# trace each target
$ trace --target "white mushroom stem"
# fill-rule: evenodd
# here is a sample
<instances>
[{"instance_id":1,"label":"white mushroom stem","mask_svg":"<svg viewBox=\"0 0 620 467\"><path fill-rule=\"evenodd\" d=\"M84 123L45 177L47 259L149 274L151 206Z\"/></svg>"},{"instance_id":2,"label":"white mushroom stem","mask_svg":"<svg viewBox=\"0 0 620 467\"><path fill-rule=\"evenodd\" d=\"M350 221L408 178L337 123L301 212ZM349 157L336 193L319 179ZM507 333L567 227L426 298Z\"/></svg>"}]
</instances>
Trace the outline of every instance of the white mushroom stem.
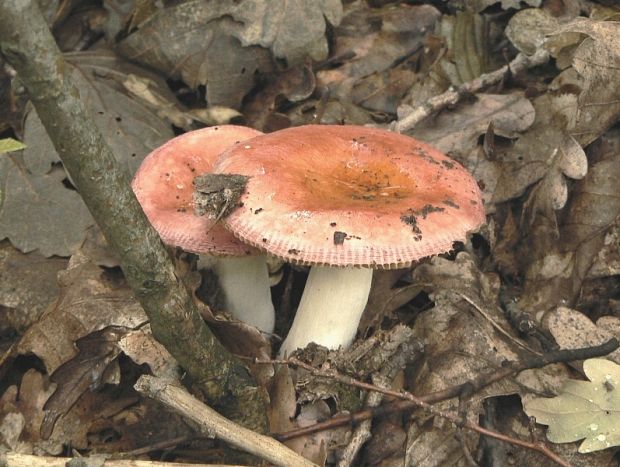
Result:
<instances>
[{"instance_id":1,"label":"white mushroom stem","mask_svg":"<svg viewBox=\"0 0 620 467\"><path fill-rule=\"evenodd\" d=\"M280 355L289 354L298 348L302 348L311 342L333 349L349 346L355 337L360 320L368 299L373 273L373 269L362 269L319 267L315 266L311 268L301 301L296 313L292 326L280 350Z\"/></svg>"},{"instance_id":2,"label":"white mushroom stem","mask_svg":"<svg viewBox=\"0 0 620 467\"><path fill-rule=\"evenodd\" d=\"M235 318L253 326L266 333L272 333L275 325L275 312L271 298L269 275L266 262L266 255L256 256L207 258L202 255L200 265L208 264L217 274L219 284L225 296L225 305L228 312Z\"/></svg>"}]
</instances>

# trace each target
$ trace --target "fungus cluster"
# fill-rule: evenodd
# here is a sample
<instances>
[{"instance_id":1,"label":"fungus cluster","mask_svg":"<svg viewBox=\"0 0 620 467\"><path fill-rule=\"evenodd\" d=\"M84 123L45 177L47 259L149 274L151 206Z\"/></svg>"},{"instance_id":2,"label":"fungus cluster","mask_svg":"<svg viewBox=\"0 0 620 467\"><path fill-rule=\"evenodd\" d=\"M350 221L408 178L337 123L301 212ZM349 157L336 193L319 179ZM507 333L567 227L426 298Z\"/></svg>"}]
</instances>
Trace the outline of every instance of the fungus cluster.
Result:
<instances>
[{"instance_id":1,"label":"fungus cluster","mask_svg":"<svg viewBox=\"0 0 620 467\"><path fill-rule=\"evenodd\" d=\"M484 212L480 190L471 175L459 164L428 145L406 136L382 130L355 126L330 126L308 125L253 137L251 129L241 144L220 144L206 166L194 165L194 176L207 172L248 176L245 192L241 196L239 206L221 221L224 227L243 243L238 245L245 254L258 250L289 262L312 266L292 327L279 352L289 353L312 342L332 348L349 345L354 337L370 291L373 269L405 268L422 258L451 250L455 241L461 241L484 222ZM196 218L202 233L202 241L216 233L224 235L223 228L204 218ZM137 176L134 189L152 223L157 227L155 216L149 213ZM158 229L165 241L202 254L195 246L180 244ZM159 177L164 179L170 170L158 168ZM188 211L192 196L188 194L184 199ZM160 199L152 203L164 207L167 202ZM206 139L202 147L213 147Z\"/></svg>"}]
</instances>

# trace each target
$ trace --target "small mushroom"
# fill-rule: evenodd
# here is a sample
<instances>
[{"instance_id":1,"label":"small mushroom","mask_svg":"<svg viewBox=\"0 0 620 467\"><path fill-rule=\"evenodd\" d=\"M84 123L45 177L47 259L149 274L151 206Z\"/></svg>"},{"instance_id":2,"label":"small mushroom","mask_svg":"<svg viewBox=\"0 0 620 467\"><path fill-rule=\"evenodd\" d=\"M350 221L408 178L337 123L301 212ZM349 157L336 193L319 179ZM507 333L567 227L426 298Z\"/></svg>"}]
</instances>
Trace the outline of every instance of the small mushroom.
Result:
<instances>
[{"instance_id":1,"label":"small mushroom","mask_svg":"<svg viewBox=\"0 0 620 467\"><path fill-rule=\"evenodd\" d=\"M404 268L425 257L451 250L455 241L462 241L485 221L481 194L475 180L462 166L430 146L407 136L382 130L355 126L322 126L310 125L283 130L255 138L222 153L214 167L214 172L249 176L246 193L241 197L242 206L233 211L224 221L226 227L243 241L286 261L312 266L305 289L292 326L279 352L290 352L313 341L333 349L351 344L369 295L373 269Z\"/></svg>"},{"instance_id":2,"label":"small mushroom","mask_svg":"<svg viewBox=\"0 0 620 467\"><path fill-rule=\"evenodd\" d=\"M218 276L220 286L224 293L226 307L234 317L268 333L274 332L275 314L271 299L268 272L264 254L237 239L220 225L207 217L195 215L193 204L193 179L197 176L211 171L214 161L221 152L237 143L262 134L250 128L231 125L225 125L202 129L186 133L171 140L155 150L144 159L132 182L132 188L149 220L165 243L199 255L199 264L207 263L212 266Z\"/></svg>"}]
</instances>

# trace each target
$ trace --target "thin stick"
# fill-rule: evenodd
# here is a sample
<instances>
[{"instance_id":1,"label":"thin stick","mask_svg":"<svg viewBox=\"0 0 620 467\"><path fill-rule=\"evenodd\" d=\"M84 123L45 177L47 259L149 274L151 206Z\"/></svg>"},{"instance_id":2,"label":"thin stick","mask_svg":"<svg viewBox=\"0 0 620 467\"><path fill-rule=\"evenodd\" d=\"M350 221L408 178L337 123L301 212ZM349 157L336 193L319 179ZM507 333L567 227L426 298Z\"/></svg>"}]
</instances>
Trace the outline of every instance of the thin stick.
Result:
<instances>
[{"instance_id":1,"label":"thin stick","mask_svg":"<svg viewBox=\"0 0 620 467\"><path fill-rule=\"evenodd\" d=\"M461 396L466 389L471 394L484 388L511 375L527 369L538 368L551 363L559 363L598 357L608 354L618 348L618 342L615 338L600 345L583 349L572 349L556 351L540 356L535 356L523 361L510 363L489 373L482 374L473 380L419 397L423 401L427 403L435 403ZM377 408L360 410L351 414L344 414L338 415L326 421L275 435L277 440L286 441L293 438L364 421L370 418L413 409L418 405L410 400L400 400ZM332 374L315 368L314 374L322 377L333 378ZM376 385L371 391L386 393L385 389ZM360 382L355 386L365 385L364 389L374 386ZM349 384L351 379L339 380L344 384ZM256 361L260 363L271 363L271 361ZM400 399L405 399L402 394L398 392Z\"/></svg>"},{"instance_id":2,"label":"thin stick","mask_svg":"<svg viewBox=\"0 0 620 467\"><path fill-rule=\"evenodd\" d=\"M571 465L540 442L529 442L510 437L484 428L472 422L465 420L457 414L438 410L430 404L443 400L456 397L466 391L470 394L512 374L531 368L539 368L551 363L579 360L605 355L615 350L619 345L618 340L614 338L600 345L579 349L571 349L556 351L540 356L536 355L519 362L515 362L497 370L491 374L482 375L475 380L435 393L420 397L414 395L408 392L395 391L360 381L348 376L343 375L334 370L323 370L315 368L295 358L284 360L255 361L259 363L276 363L294 365L305 369L315 376L330 378L341 383L367 390L381 393L406 400L393 404L397 410L386 410L380 411L383 413L420 407L437 416L447 419L460 426L490 437L540 452L563 467ZM340 416L326 422L281 434L275 435L278 440L284 440L318 431L319 426L323 429L330 429L354 421L362 421L372 417L376 412L371 410L367 410L352 416Z\"/></svg>"},{"instance_id":3,"label":"thin stick","mask_svg":"<svg viewBox=\"0 0 620 467\"><path fill-rule=\"evenodd\" d=\"M520 52L512 62L490 73L483 74L473 80L463 84L457 88L451 87L445 92L428 100L426 103L415 108L408 114L399 120L392 123L390 130L400 133L411 129L421 121L433 114L451 105L458 103L463 96L474 94L491 85L500 82L509 72L515 74L525 70L548 62L550 56L547 50L540 48L531 57Z\"/></svg>"},{"instance_id":4,"label":"thin stick","mask_svg":"<svg viewBox=\"0 0 620 467\"><path fill-rule=\"evenodd\" d=\"M87 462L92 458L88 457L80 457L76 458L64 457L40 456L31 455L12 452L0 455L0 465L11 467L65 467L72 459L80 459ZM101 465L105 467L244 467L240 465L220 464L212 464L177 462L149 461L145 460L112 460L106 459L95 465ZM92 457L101 460L104 456L102 455Z\"/></svg>"},{"instance_id":5,"label":"thin stick","mask_svg":"<svg viewBox=\"0 0 620 467\"><path fill-rule=\"evenodd\" d=\"M188 393L185 389L165 380L147 375L143 375L134 386L136 390L158 401L188 419L198 424L207 435L220 439L239 449L259 457L278 466L316 467L316 465L270 437L266 437L232 422L216 412Z\"/></svg>"}]
</instances>

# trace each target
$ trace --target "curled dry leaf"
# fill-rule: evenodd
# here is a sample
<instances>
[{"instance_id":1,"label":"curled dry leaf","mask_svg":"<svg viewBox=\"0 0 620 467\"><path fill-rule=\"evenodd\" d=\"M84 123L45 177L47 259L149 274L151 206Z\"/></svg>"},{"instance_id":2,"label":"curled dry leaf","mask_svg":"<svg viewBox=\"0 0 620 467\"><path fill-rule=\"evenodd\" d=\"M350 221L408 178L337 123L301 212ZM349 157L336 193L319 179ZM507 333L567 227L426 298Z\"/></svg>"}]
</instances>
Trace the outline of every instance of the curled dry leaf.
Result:
<instances>
[{"instance_id":1,"label":"curled dry leaf","mask_svg":"<svg viewBox=\"0 0 620 467\"><path fill-rule=\"evenodd\" d=\"M445 39L448 52L439 60L438 65L441 69L443 75L448 78L450 84L456 86L475 79L487 70L488 64L488 26L484 15L475 14L469 11L460 11L455 16L443 15L437 28L440 35Z\"/></svg>"},{"instance_id":2,"label":"curled dry leaf","mask_svg":"<svg viewBox=\"0 0 620 467\"><path fill-rule=\"evenodd\" d=\"M432 144L443 152L449 154L460 161L463 154L478 146L478 138L487 131L489 123L493 122L495 134L507 138L515 138L528 129L534 123L535 111L529 100L524 97L522 93L502 94L479 94L475 102L462 104L448 112L442 112L436 118L424 120L414 128L410 134L415 137Z\"/></svg>"},{"instance_id":3,"label":"curled dry leaf","mask_svg":"<svg viewBox=\"0 0 620 467\"><path fill-rule=\"evenodd\" d=\"M362 335L366 335L369 328L379 329L382 321L386 316L392 316L395 311L413 299L421 290L417 284L409 284L397 286L397 281L407 274L407 270L378 270L373 272L373 280L367 304L359 324Z\"/></svg>"},{"instance_id":4,"label":"curled dry leaf","mask_svg":"<svg viewBox=\"0 0 620 467\"><path fill-rule=\"evenodd\" d=\"M501 164L502 172L492 199L494 203L500 203L521 195L531 185L544 179L534 195L530 195L530 204L535 212L547 209L560 209L565 203L565 181L561 175L580 178L585 175L587 160L582 149L568 132L566 119L554 109L558 108L554 104L556 97L547 94L536 98L533 102L536 117L532 126L516 142L512 149L507 152Z\"/></svg>"},{"instance_id":5,"label":"curled dry leaf","mask_svg":"<svg viewBox=\"0 0 620 467\"><path fill-rule=\"evenodd\" d=\"M115 326L132 329L146 322L146 315L128 287L119 287L99 268L82 257L73 256L71 260L68 269L59 275L61 289L59 300L49 308L37 323L29 328L20 341L12 350L10 356L33 354L41 359L50 375L62 364L76 355L74 343L79 339L108 326Z\"/></svg>"},{"instance_id":6,"label":"curled dry leaf","mask_svg":"<svg viewBox=\"0 0 620 467\"><path fill-rule=\"evenodd\" d=\"M566 176L583 173L584 157L575 144L584 146L600 136L620 115L620 89L616 85L620 80L620 26L614 22L595 21L585 18L579 18L557 28L546 45L558 56L562 52L568 54L573 68L580 76L577 105L566 106L568 97L543 95L534 101L537 117L532 129L518 140L512 153L517 157L507 160L506 168L494 196L496 202L504 201L521 194L528 186L544 177L548 172L549 163L557 150L568 158L561 165ZM553 200L552 206L560 206L564 196L564 183L555 171L545 183L542 198ZM589 35L585 39L577 33Z\"/></svg>"},{"instance_id":7,"label":"curled dry leaf","mask_svg":"<svg viewBox=\"0 0 620 467\"><path fill-rule=\"evenodd\" d=\"M48 439L51 435L58 418L66 414L87 390L95 391L105 383L113 383L118 384L118 368L109 366L121 352L118 343L121 336L128 332L128 328L116 327L108 327L103 330L92 333L75 341L78 352L76 356L65 362L55 370L50 379L56 384L56 389L44 405L45 415L40 430L42 439Z\"/></svg>"}]
</instances>

